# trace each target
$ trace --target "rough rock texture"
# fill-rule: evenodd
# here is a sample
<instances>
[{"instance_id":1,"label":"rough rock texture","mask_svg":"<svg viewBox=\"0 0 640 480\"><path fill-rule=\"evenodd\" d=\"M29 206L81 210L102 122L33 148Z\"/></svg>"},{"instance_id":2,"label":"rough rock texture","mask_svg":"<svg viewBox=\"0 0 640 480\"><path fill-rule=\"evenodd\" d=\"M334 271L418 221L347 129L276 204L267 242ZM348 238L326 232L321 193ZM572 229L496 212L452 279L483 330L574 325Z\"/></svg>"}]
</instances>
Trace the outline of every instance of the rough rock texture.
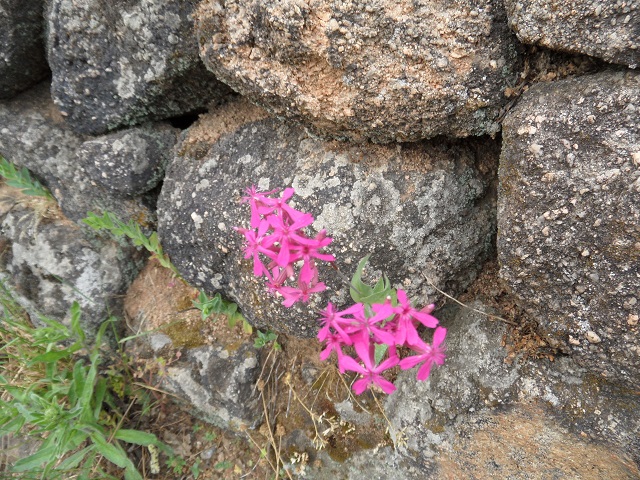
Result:
<instances>
[{"instance_id":1,"label":"rough rock texture","mask_svg":"<svg viewBox=\"0 0 640 480\"><path fill-rule=\"evenodd\" d=\"M543 0L505 0L509 24L523 43L542 45L555 50L592 55L610 62L622 64L635 68L640 62L640 3L636 0L625 2L580 0L571 2Z\"/></svg>"},{"instance_id":2,"label":"rough rock texture","mask_svg":"<svg viewBox=\"0 0 640 480\"><path fill-rule=\"evenodd\" d=\"M414 371L402 372L396 382L398 390L385 401L385 411L392 425L391 433L399 452L407 458L432 469L445 478L608 478L636 478L640 471L640 447L636 433L640 427L639 402L636 393L615 386L576 364L571 358L561 357L552 363L545 360L533 360L517 365L504 364L507 353L501 344L506 324L491 321L483 315L456 307L448 311L439 311L440 323L449 328L447 338L447 359L444 365L434 370L426 382L416 382ZM477 301L471 306L479 310L489 311Z\"/></svg>"},{"instance_id":3,"label":"rough rock texture","mask_svg":"<svg viewBox=\"0 0 640 480\"><path fill-rule=\"evenodd\" d=\"M508 29L502 3L496 0L442 2L422 1L313 2L241 0L224 2L205 0L197 11L197 28L202 58L209 69L234 89L277 115L297 120L317 133L334 138L356 140L370 139L375 142L412 141L443 134L460 137L498 132L497 116L506 100L502 93L517 69L516 41Z\"/></svg>"},{"instance_id":4,"label":"rough rock texture","mask_svg":"<svg viewBox=\"0 0 640 480\"><path fill-rule=\"evenodd\" d=\"M114 213L123 220L135 219L142 225L152 226L155 222L155 212L151 208L156 200L152 195L133 198L118 195L95 182L84 170L77 156L77 152L87 137L73 133L64 121L50 98L47 84L43 84L7 102L0 102L0 155L19 166L28 168L50 189L67 217L75 221L85 218L89 210L98 213L106 210Z\"/></svg>"},{"instance_id":5,"label":"rough rock texture","mask_svg":"<svg viewBox=\"0 0 640 480\"><path fill-rule=\"evenodd\" d=\"M162 383L169 391L186 399L192 408L196 409L198 416L219 427L239 431L246 427L255 427L260 419L257 391L255 386L260 370L260 366L257 351L249 341L239 347L235 345L226 345L206 346L189 350L182 361L167 368L167 375Z\"/></svg>"},{"instance_id":6,"label":"rough rock texture","mask_svg":"<svg viewBox=\"0 0 640 480\"><path fill-rule=\"evenodd\" d=\"M107 2L100 0L52 0L48 9L48 32L47 45L49 61L53 74L52 95L61 112L75 131L83 133L100 134L117 127L172 117L203 108L212 100L228 93L229 89L216 80L200 63L191 15L196 0L176 0L170 1L144 0L133 2L122 0Z\"/></svg>"},{"instance_id":7,"label":"rough rock texture","mask_svg":"<svg viewBox=\"0 0 640 480\"><path fill-rule=\"evenodd\" d=\"M31 315L32 320L37 323L39 313L57 320L65 319L73 302L77 301L82 309L81 323L89 337L95 335L98 327L111 313L116 314L121 311L121 297L141 266L141 256L131 248L123 248L114 241L102 239L82 231L78 226L63 217L55 203L50 200L22 195L19 191L3 185L0 189L0 242L3 254L0 260L0 276L11 288L17 300Z\"/></svg>"},{"instance_id":8,"label":"rough rock texture","mask_svg":"<svg viewBox=\"0 0 640 480\"><path fill-rule=\"evenodd\" d=\"M0 99L10 98L19 92L30 87L46 77L49 71L45 55L43 36L44 17L43 19L44 0L0 0L0 30L2 34L0 38Z\"/></svg>"},{"instance_id":9,"label":"rough rock texture","mask_svg":"<svg viewBox=\"0 0 640 480\"><path fill-rule=\"evenodd\" d=\"M640 312L640 204L637 200L640 193L640 74L632 72L604 72L599 74L532 87L505 119L500 175L498 251L502 275L530 309L553 344L561 347L593 371L610 378L624 379L637 387L640 383L640 338L638 334L638 316Z\"/></svg>"},{"instance_id":10,"label":"rough rock texture","mask_svg":"<svg viewBox=\"0 0 640 480\"><path fill-rule=\"evenodd\" d=\"M370 252L373 270L384 270L394 284L406 289L418 303L426 304L433 291L423 274L441 288L456 293L471 282L492 249L494 202L492 179L496 158L495 144L489 140L468 146L443 141L390 147L366 145L355 146L317 140L298 128L269 119L245 125L216 142L206 154L200 143L186 138L167 174L158 204L159 232L163 245L174 263L189 282L208 291L222 291L239 304L246 317L260 328L267 326L296 335L310 336L315 333L317 313L312 310L324 307L328 299L343 306L349 294L344 283L330 267L321 266L321 278L331 289L304 305L285 309L279 299L267 295L263 279L254 279L250 260L243 260L243 238L231 229L238 225L249 226L249 205L239 203L246 188L253 184L264 190L293 186L296 190L295 203L299 209L315 214L314 231L325 229L334 240L329 249L338 259L336 264L349 278L360 259Z\"/></svg>"},{"instance_id":11,"label":"rough rock texture","mask_svg":"<svg viewBox=\"0 0 640 480\"><path fill-rule=\"evenodd\" d=\"M174 277L172 272L151 260L130 287L125 300L125 310L135 333L146 332L128 343L127 349L132 358L138 360L145 359L153 365L160 365L159 358L163 358L167 366L157 380L161 389L170 392L187 404L190 411L204 420L222 428L238 431L245 427L251 428L257 425L262 415L262 408L255 385L260 373L260 356L251 339L240 327L229 328L224 318L202 320L200 311L190 307L197 290Z\"/></svg>"},{"instance_id":12,"label":"rough rock texture","mask_svg":"<svg viewBox=\"0 0 640 480\"><path fill-rule=\"evenodd\" d=\"M84 142L78 150L77 157L78 161L92 180L117 194L132 196L140 195L149 191L156 187L162 179L167 165L173 156L172 149L178 139L178 129L172 127L168 124L158 123L137 127L107 135Z\"/></svg>"},{"instance_id":13,"label":"rough rock texture","mask_svg":"<svg viewBox=\"0 0 640 480\"><path fill-rule=\"evenodd\" d=\"M438 312L438 317L447 329L447 360L443 367L433 369L428 381L417 382L415 369L401 373L396 381L397 391L386 399L385 409L393 427L391 434L402 453L410 457L426 459L436 456L436 449L453 434L452 425L456 418L479 409L506 405L515 399L518 368L504 363L505 351L500 345L505 329L504 323L490 321L487 317L471 311L455 309ZM471 304L476 308L484 310L481 304Z\"/></svg>"}]
</instances>

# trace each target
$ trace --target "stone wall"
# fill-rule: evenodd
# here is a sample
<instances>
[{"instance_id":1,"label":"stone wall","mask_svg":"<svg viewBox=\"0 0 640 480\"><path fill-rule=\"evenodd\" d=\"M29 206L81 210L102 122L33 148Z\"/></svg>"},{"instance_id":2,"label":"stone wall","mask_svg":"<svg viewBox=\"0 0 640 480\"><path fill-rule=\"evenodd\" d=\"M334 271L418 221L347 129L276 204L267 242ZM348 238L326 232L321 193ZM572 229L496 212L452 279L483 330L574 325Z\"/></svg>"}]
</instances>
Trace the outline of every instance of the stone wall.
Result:
<instances>
[{"instance_id":1,"label":"stone wall","mask_svg":"<svg viewBox=\"0 0 640 480\"><path fill-rule=\"evenodd\" d=\"M122 295L143 266L142 255L126 243L92 233L80 222L89 212L113 212L123 220L136 222L147 232L155 229L179 273L193 286L235 301L252 325L305 339L317 332L316 312L328 300L344 307L348 295L333 269L322 270L325 283L336 285L305 307L287 310L254 279L234 226L242 224L247 211L238 201L252 183L265 190L294 186L298 208L315 213L314 231L327 230L340 271L349 272L369 252L374 272L385 272L394 285L406 289L418 304L447 301L438 291L462 295L491 262L498 262L502 284L535 326L535 338L554 351L554 362L504 348L509 326L449 305L436 313L449 330L447 363L421 383L405 372L398 375L398 390L382 403L394 449L363 450L341 463L319 451L304 434L287 439L291 451L305 452L317 462L306 470L307 478L511 478L639 478L640 455L640 181L640 3L631 2L546 2L535 0L384 1L128 0L0 1L0 156L31 171L52 193L60 207L35 203L5 185L0 193L0 240L4 246L0 274L28 310L62 319L72 302L81 298L89 331L110 311L122 312ZM256 427L261 421L254 392L260 358L245 344L231 356L220 344L181 346L185 353L166 385L203 417L226 428ZM228 391L217 391L210 369L231 371ZM149 356L172 344L172 338L153 337ZM348 417L353 405L332 406L337 416ZM478 310L487 310L479 295L467 294Z\"/></svg>"}]
</instances>

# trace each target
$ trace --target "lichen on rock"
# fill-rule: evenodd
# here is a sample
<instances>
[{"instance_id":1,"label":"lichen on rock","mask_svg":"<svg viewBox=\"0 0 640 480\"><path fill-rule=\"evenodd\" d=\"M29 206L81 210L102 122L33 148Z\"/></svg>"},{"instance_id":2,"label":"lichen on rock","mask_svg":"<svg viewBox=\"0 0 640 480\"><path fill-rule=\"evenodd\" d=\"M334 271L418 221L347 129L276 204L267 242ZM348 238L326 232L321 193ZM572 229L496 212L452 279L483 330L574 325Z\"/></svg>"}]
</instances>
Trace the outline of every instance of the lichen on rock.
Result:
<instances>
[{"instance_id":1,"label":"lichen on rock","mask_svg":"<svg viewBox=\"0 0 640 480\"><path fill-rule=\"evenodd\" d=\"M243 0L228 2L208 0L200 4L195 16L202 60L216 76L239 92L276 115L294 120L323 136L354 141L371 140L375 142L411 141L442 135L460 137L495 133L500 129L496 119L506 100L502 92L515 78L518 68L517 44L508 29L502 3L496 0L443 2L421 1L316 2Z\"/></svg>"}]
</instances>

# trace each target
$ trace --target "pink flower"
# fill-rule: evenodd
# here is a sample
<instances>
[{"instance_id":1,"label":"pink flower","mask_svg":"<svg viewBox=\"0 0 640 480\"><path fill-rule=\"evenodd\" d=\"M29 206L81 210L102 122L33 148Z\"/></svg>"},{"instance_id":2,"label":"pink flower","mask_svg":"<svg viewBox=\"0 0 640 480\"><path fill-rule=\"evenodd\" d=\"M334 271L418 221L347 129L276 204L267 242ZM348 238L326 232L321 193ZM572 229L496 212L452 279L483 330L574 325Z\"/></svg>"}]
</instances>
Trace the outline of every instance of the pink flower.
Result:
<instances>
[{"instance_id":1,"label":"pink flower","mask_svg":"<svg viewBox=\"0 0 640 480\"><path fill-rule=\"evenodd\" d=\"M352 315L359 314L364 308L361 303L356 304L342 311L335 311L333 304L329 302L326 308L321 313L322 317L320 319L322 326L317 335L317 337L320 341L324 341L326 337L330 335L332 328L339 336L345 345L351 345L352 343L350 336L345 331L343 328L351 324L352 318L345 317L348 315Z\"/></svg>"},{"instance_id":2,"label":"pink flower","mask_svg":"<svg viewBox=\"0 0 640 480\"><path fill-rule=\"evenodd\" d=\"M416 321L430 328L435 328L439 322L436 318L429 314L433 309L431 305L421 311L414 309L411 305L404 291L398 289L397 294L399 305L393 310L396 315L396 343L400 345L407 344L416 344L420 339L416 329Z\"/></svg>"},{"instance_id":3,"label":"pink flower","mask_svg":"<svg viewBox=\"0 0 640 480\"><path fill-rule=\"evenodd\" d=\"M364 307L358 314L354 314L353 320L348 329L349 333L358 338L358 342L369 344L369 337L372 337L378 343L384 343L388 345L395 345L395 340L394 336L387 328L376 325L387 317L386 312L382 311L372 316L367 316Z\"/></svg>"},{"instance_id":4,"label":"pink flower","mask_svg":"<svg viewBox=\"0 0 640 480\"><path fill-rule=\"evenodd\" d=\"M246 189L246 196L241 200L244 202L249 202L251 209L251 228L257 228L261 220L260 211L263 208L268 205L269 198L265 196L276 192L278 190L273 190L269 192L259 192L254 184L252 186Z\"/></svg>"},{"instance_id":5,"label":"pink flower","mask_svg":"<svg viewBox=\"0 0 640 480\"><path fill-rule=\"evenodd\" d=\"M323 361L328 359L332 351L335 351L338 359L338 365L340 373L344 374L345 372L344 368L342 365L342 358L346 356L344 354L340 348L344 345L340 336L336 334L330 333L325 339L326 344L324 350L320 354L319 358Z\"/></svg>"},{"instance_id":6,"label":"pink flower","mask_svg":"<svg viewBox=\"0 0 640 480\"><path fill-rule=\"evenodd\" d=\"M423 361L424 363L417 372L417 380L427 380L433 363L440 365L444 364L445 356L445 348L440 346L446 337L447 328L439 327L434 331L433 341L431 345L424 342L420 339L415 344L411 344L410 348L419 354L411 356L405 358L399 362L400 367L404 370L412 368Z\"/></svg>"},{"instance_id":7,"label":"pink flower","mask_svg":"<svg viewBox=\"0 0 640 480\"><path fill-rule=\"evenodd\" d=\"M382 362L378 365L374 365L374 344L367 346L362 343L356 343L355 347L359 357L363 361L364 366L360 364L350 357L345 355L339 361L339 365L341 369L354 371L362 375L362 378L356 381L353 386L353 390L358 395L362 393L372 384L379 386L385 393L389 394L393 392L396 388L393 383L385 379L380 373L398 364L398 359L395 355Z\"/></svg>"},{"instance_id":8,"label":"pink flower","mask_svg":"<svg viewBox=\"0 0 640 480\"><path fill-rule=\"evenodd\" d=\"M325 284L321 282L316 283L315 285L299 280L298 283L298 288L285 286L280 287L278 291L284 298L283 305L288 308L292 306L296 301L308 302L311 294L320 292L325 290L326 288Z\"/></svg>"},{"instance_id":9,"label":"pink flower","mask_svg":"<svg viewBox=\"0 0 640 480\"><path fill-rule=\"evenodd\" d=\"M275 231L272 234L275 241L279 242L279 250L276 261L279 267L283 267L290 263L291 252L290 251L292 245L296 246L307 239L300 234L299 230L313 223L314 219L310 214L302 214L296 221L289 225L282 217L276 216L269 216L268 221Z\"/></svg>"},{"instance_id":10,"label":"pink flower","mask_svg":"<svg viewBox=\"0 0 640 480\"><path fill-rule=\"evenodd\" d=\"M270 249L274 241L273 237L265 236L266 230L259 228L257 233L253 230L249 230L241 228L236 228L236 230L243 234L246 240L245 249L245 254L244 258L253 258L253 272L255 276L259 277L264 274L268 274L268 271L261 261L259 254L263 254L272 259L276 256Z\"/></svg>"}]
</instances>

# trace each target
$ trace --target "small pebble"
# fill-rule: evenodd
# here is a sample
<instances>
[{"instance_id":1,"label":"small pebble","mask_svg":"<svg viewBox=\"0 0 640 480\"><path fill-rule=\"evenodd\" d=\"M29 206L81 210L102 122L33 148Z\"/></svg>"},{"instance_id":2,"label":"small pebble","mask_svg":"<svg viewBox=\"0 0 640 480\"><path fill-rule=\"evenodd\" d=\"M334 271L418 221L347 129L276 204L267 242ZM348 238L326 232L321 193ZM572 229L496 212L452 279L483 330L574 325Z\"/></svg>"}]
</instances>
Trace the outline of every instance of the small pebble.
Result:
<instances>
[{"instance_id":1,"label":"small pebble","mask_svg":"<svg viewBox=\"0 0 640 480\"><path fill-rule=\"evenodd\" d=\"M638 324L639 320L639 316L634 314L629 314L627 321L628 325L633 326L639 325Z\"/></svg>"},{"instance_id":2,"label":"small pebble","mask_svg":"<svg viewBox=\"0 0 640 480\"><path fill-rule=\"evenodd\" d=\"M586 332L585 336L588 341L593 344L601 343L601 339L599 335L592 331L587 331L589 332Z\"/></svg>"}]
</instances>

